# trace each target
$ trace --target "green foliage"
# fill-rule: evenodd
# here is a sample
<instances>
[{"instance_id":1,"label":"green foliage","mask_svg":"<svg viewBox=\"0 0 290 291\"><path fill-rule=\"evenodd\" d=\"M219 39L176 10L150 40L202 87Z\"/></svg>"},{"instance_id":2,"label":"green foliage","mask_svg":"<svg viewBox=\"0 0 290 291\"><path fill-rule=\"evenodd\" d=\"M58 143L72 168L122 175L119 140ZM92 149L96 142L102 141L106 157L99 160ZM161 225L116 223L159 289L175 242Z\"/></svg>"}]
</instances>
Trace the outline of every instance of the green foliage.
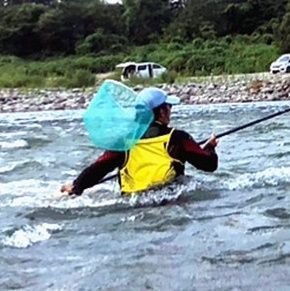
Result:
<instances>
[{"instance_id":1,"label":"green foliage","mask_svg":"<svg viewBox=\"0 0 290 291\"><path fill-rule=\"evenodd\" d=\"M198 49L202 47L204 43L204 39L200 38L202 37L198 37L194 39L193 38L192 44L194 47L194 48Z\"/></svg>"},{"instance_id":2,"label":"green foliage","mask_svg":"<svg viewBox=\"0 0 290 291\"><path fill-rule=\"evenodd\" d=\"M82 69L78 69L80 70L72 71L68 71L66 75L65 74L65 79L63 83L63 87L72 88L87 87L94 86L96 81L95 75L90 72L90 71Z\"/></svg>"},{"instance_id":3,"label":"green foliage","mask_svg":"<svg viewBox=\"0 0 290 291\"><path fill-rule=\"evenodd\" d=\"M176 80L178 76L178 75L175 70L174 72L173 70L171 71L169 71L161 75L160 78L159 78L162 83L173 84Z\"/></svg>"},{"instance_id":4,"label":"green foliage","mask_svg":"<svg viewBox=\"0 0 290 291\"><path fill-rule=\"evenodd\" d=\"M167 51L171 51L182 50L183 48L183 44L176 42L171 42L173 43L169 43L167 46Z\"/></svg>"},{"instance_id":5,"label":"green foliage","mask_svg":"<svg viewBox=\"0 0 290 291\"><path fill-rule=\"evenodd\" d=\"M0 57L0 87L42 87L46 86L59 87L85 87L94 85L97 73L105 72L113 70L116 64L122 60L122 55L116 56L108 56L100 57L86 56L78 58L73 57L40 61L25 61L19 58L7 56L8 57Z\"/></svg>"},{"instance_id":6,"label":"green foliage","mask_svg":"<svg viewBox=\"0 0 290 291\"><path fill-rule=\"evenodd\" d=\"M149 42L157 41L159 37L168 24L170 19L168 12L168 6L167 1L157 0L141 0L137 1L133 0L124 0L123 3L125 10L122 18L126 25L126 35L134 44L139 45L143 45Z\"/></svg>"},{"instance_id":7,"label":"green foliage","mask_svg":"<svg viewBox=\"0 0 290 291\"><path fill-rule=\"evenodd\" d=\"M181 53L174 53L176 54L171 54L165 61L165 63L166 67L173 71L180 72L185 72L186 70L186 64L187 62L186 55Z\"/></svg>"},{"instance_id":8,"label":"green foliage","mask_svg":"<svg viewBox=\"0 0 290 291\"><path fill-rule=\"evenodd\" d=\"M68 68L69 66L72 70L76 70L81 69L87 70L93 73L101 73L110 71L114 70L116 64L122 61L122 55L114 55L112 56L84 56L77 58L68 58L69 62Z\"/></svg>"},{"instance_id":9,"label":"green foliage","mask_svg":"<svg viewBox=\"0 0 290 291\"><path fill-rule=\"evenodd\" d=\"M0 76L0 87L5 88L13 88L18 87L16 88L27 87L33 88L36 87L42 87L44 84L44 80L42 76L36 75L30 75L27 70L27 68L23 65L21 61L20 60L20 65L16 71L15 68L15 62L10 62L11 58L10 59L9 57L7 62L1 58L0 63L0 67L1 71Z\"/></svg>"},{"instance_id":10,"label":"green foliage","mask_svg":"<svg viewBox=\"0 0 290 291\"><path fill-rule=\"evenodd\" d=\"M273 43L274 42L274 38L273 34L267 33L261 35L261 34L256 33L252 35L253 39L253 42L258 43L264 43L269 45Z\"/></svg>"},{"instance_id":11,"label":"green foliage","mask_svg":"<svg viewBox=\"0 0 290 291\"><path fill-rule=\"evenodd\" d=\"M104 33L104 31L100 29L96 32L86 37L83 42L76 46L76 52L81 55L87 54L90 53L99 53L99 52L107 50L107 51L111 50L114 46L118 45L119 51L123 51L124 47L125 46L127 42L125 37L112 34L109 35Z\"/></svg>"},{"instance_id":12,"label":"green foliage","mask_svg":"<svg viewBox=\"0 0 290 291\"><path fill-rule=\"evenodd\" d=\"M175 11L169 10L168 0L124 0L122 5L109 5L100 0L64 0L60 2L54 1L53 5L21 4L28 1L9 1L18 5L0 6L0 54L22 57L0 57L0 86L77 86L86 86L93 83L95 74L113 71L118 63L126 61L151 61L159 63L167 67L170 71L159 80L148 80L145 82L171 82L181 75L199 75L229 73L244 73L268 70L269 63L277 57L281 51L290 52L290 11L289 0L189 0L185 1L185 8Z\"/></svg>"},{"instance_id":13,"label":"green foliage","mask_svg":"<svg viewBox=\"0 0 290 291\"><path fill-rule=\"evenodd\" d=\"M241 43L237 42L232 44L229 56L226 60L225 67L225 71L231 73L252 73L256 72L267 71L271 62L276 59L279 54L278 48L261 43L249 45L245 45Z\"/></svg>"},{"instance_id":14,"label":"green foliage","mask_svg":"<svg viewBox=\"0 0 290 291\"><path fill-rule=\"evenodd\" d=\"M286 14L283 18L283 20L281 24L278 28L278 30L277 34L278 34L277 38L280 43L280 46L283 52L290 52L290 4L289 6L289 13Z\"/></svg>"},{"instance_id":15,"label":"green foliage","mask_svg":"<svg viewBox=\"0 0 290 291\"><path fill-rule=\"evenodd\" d=\"M176 12L169 9L168 0L124 0L122 5L109 5L100 0L87 0L83 1L65 0L61 1L53 1L53 5L32 4L26 3L30 1L9 1L18 5L0 6L0 54L11 54L23 57L31 56L35 58L57 56L97 54L113 54L127 51L136 46L142 45L146 47L151 43L166 42L171 52L176 47L185 46L193 41L196 48L205 40L212 40L229 36L228 40L238 35L242 35L248 43L261 41L268 44L272 43L272 34L283 50L287 50L287 36L284 40L282 35L287 29L288 25L287 6L288 0L265 0L261 1L253 0L185 0L185 8ZM145 60L151 52L143 49L136 58ZM160 54L156 59L161 60L164 56Z\"/></svg>"},{"instance_id":16,"label":"green foliage","mask_svg":"<svg viewBox=\"0 0 290 291\"><path fill-rule=\"evenodd\" d=\"M27 56L32 52L37 53L41 47L40 41L35 29L37 25L40 16L48 9L42 5L25 4L20 6L17 10L9 7L5 10L3 9L0 13L0 53L11 54L22 56Z\"/></svg>"},{"instance_id":17,"label":"green foliage","mask_svg":"<svg viewBox=\"0 0 290 291\"><path fill-rule=\"evenodd\" d=\"M153 44L149 46L136 47L126 56L122 53L111 56L102 56L90 55L78 57L71 57L56 59L48 59L44 61L25 61L19 58L13 57L0 57L0 87L33 86L81 87L86 86L90 86L94 84L96 74L113 71L118 63L124 62L127 58L131 61L153 61L158 62L168 68L168 72L159 78L146 80L135 78L129 81L133 84L142 83L142 84L171 83L181 76L200 76L222 74L243 73L247 73L267 71L271 62L276 59L280 52L278 48L273 45L268 45L264 42L252 41L250 36L245 44L245 37L231 38L231 42L227 42L224 38L220 39L202 41L199 38L199 45L195 42L186 44L181 47L168 45L167 43ZM120 79L120 73L113 78ZM9 76L17 76L10 79Z\"/></svg>"}]
</instances>

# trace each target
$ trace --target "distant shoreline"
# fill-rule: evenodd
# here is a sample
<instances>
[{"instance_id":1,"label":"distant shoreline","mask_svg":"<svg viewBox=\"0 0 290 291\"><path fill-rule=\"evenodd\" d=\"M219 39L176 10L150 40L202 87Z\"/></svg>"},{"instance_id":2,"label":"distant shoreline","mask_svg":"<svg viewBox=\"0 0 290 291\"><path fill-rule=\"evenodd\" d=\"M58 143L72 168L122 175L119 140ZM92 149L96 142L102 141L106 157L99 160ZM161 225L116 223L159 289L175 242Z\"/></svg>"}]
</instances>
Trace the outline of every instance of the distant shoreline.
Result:
<instances>
[{"instance_id":1,"label":"distant shoreline","mask_svg":"<svg viewBox=\"0 0 290 291\"><path fill-rule=\"evenodd\" d=\"M203 104L249 102L290 100L290 74L280 75L272 75L268 73L261 73L259 74L253 74L192 78L183 84L163 84L159 86L170 94L176 95L180 97L183 104ZM88 88L86 89L33 89L24 91L19 89L0 89L0 113L39 111L53 110L82 109L86 108L97 88ZM134 89L137 91L143 88L137 85Z\"/></svg>"}]
</instances>

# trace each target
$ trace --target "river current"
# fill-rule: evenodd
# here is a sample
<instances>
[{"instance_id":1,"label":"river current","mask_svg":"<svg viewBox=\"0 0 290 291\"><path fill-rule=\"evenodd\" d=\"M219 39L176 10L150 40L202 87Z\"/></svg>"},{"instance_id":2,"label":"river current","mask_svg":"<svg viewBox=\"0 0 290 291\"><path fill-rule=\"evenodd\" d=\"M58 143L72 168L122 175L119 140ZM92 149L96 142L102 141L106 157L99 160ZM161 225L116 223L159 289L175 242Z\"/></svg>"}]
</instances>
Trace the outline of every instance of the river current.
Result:
<instances>
[{"instance_id":1,"label":"river current","mask_svg":"<svg viewBox=\"0 0 290 291\"><path fill-rule=\"evenodd\" d=\"M77 198L63 197L58 190L64 182L72 181L82 169L95 160L100 153L90 142L82 124L82 111L52 111L43 112L0 114L0 290L211 290L290 290L290 130L289 113L221 138L217 151L219 158L219 169L214 173L206 173L187 166L184 182L135 198L123 198L119 196L117 181L110 181L93 187ZM174 107L171 125L190 132L197 141L205 139L213 132L218 133L289 107L289 102L178 106Z\"/></svg>"}]
</instances>

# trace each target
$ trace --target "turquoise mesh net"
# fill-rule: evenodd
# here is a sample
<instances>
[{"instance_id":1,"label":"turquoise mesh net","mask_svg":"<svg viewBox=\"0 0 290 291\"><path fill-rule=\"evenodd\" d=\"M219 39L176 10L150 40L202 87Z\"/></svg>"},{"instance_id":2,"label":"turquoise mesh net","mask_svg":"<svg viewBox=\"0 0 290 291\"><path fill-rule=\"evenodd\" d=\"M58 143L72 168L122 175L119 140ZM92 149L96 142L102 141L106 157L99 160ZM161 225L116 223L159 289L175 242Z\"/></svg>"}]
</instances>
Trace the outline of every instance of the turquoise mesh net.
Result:
<instances>
[{"instance_id":1,"label":"turquoise mesh net","mask_svg":"<svg viewBox=\"0 0 290 291\"><path fill-rule=\"evenodd\" d=\"M106 80L102 84L90 103L84 115L84 123L88 133L95 146L101 149L107 150L122 151L128 150L133 147L146 131L153 119L153 113L144 106L135 104L136 94L133 90L121 83L111 80Z\"/></svg>"}]
</instances>

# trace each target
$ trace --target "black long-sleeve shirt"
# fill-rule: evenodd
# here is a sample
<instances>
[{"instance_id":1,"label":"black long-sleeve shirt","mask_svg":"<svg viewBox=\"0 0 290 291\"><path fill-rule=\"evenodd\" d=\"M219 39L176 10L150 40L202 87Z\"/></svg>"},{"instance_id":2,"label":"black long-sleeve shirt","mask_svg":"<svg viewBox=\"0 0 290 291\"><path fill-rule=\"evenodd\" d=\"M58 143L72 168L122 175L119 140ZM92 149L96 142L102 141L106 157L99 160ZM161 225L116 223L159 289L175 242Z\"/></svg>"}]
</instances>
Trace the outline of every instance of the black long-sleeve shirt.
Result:
<instances>
[{"instance_id":1,"label":"black long-sleeve shirt","mask_svg":"<svg viewBox=\"0 0 290 291\"><path fill-rule=\"evenodd\" d=\"M187 133L181 130L174 130L168 145L168 152L171 157L184 163L188 162L198 169L209 172L212 172L216 170L218 166L218 157L215 152L214 147L209 144L205 148L201 148L199 144ZM126 156L125 152L105 151L95 162L83 170L73 183L73 192L79 196L86 189L95 185L105 176L110 172L117 168L121 168L125 162ZM173 129L169 127L155 122L150 127L142 138L151 138L167 134ZM181 169L179 174L183 174L183 169Z\"/></svg>"}]
</instances>

